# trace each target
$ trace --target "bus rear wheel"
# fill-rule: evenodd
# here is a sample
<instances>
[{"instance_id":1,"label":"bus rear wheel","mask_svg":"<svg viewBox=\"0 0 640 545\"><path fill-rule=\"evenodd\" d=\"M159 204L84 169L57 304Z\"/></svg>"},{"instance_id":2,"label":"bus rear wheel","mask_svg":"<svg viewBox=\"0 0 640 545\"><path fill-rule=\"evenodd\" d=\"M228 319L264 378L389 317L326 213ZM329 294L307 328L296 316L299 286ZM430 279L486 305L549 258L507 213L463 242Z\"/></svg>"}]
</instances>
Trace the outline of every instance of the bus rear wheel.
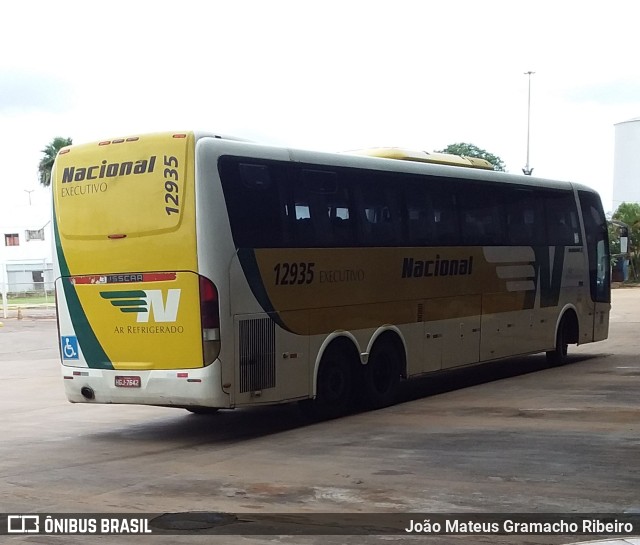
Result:
<instances>
[{"instance_id":1,"label":"bus rear wheel","mask_svg":"<svg viewBox=\"0 0 640 545\"><path fill-rule=\"evenodd\" d=\"M319 420L333 419L343 415L348 411L352 398L352 371L347 352L339 346L329 347L323 356L319 367L317 379L316 398L312 400L306 400L301 403L301 408L306 415Z\"/></svg>"},{"instance_id":2,"label":"bus rear wheel","mask_svg":"<svg viewBox=\"0 0 640 545\"><path fill-rule=\"evenodd\" d=\"M370 408L376 409L388 406L394 403L396 399L400 382L400 362L398 352L393 344L385 339L375 344L369 356L367 364L364 369L364 387L363 391L365 404Z\"/></svg>"}]
</instances>

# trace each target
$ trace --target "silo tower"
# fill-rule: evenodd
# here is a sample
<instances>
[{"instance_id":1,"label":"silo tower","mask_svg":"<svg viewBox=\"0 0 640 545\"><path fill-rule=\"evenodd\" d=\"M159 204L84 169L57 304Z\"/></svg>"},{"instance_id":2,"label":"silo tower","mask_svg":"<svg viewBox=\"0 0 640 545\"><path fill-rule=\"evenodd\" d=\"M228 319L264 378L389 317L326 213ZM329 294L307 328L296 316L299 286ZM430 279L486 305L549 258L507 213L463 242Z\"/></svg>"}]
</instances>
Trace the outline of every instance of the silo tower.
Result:
<instances>
[{"instance_id":1,"label":"silo tower","mask_svg":"<svg viewBox=\"0 0 640 545\"><path fill-rule=\"evenodd\" d=\"M615 211L622 202L635 202L640 203L640 117L615 124L614 174L613 181L613 207L611 211Z\"/></svg>"}]
</instances>

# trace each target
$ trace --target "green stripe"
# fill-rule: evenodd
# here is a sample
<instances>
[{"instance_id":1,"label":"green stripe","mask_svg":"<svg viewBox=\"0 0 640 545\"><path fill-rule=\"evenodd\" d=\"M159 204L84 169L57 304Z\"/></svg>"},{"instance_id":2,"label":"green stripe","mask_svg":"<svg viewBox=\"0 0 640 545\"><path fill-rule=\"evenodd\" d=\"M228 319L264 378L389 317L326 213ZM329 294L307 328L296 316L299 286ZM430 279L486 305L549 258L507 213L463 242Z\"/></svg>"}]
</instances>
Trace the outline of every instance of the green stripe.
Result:
<instances>
[{"instance_id":1,"label":"green stripe","mask_svg":"<svg viewBox=\"0 0 640 545\"><path fill-rule=\"evenodd\" d=\"M87 362L88 367L102 369L113 369L112 363L99 342L91 326L84 310L81 304L75 288L71 281L69 268L62 248L60 236L57 223L56 214L54 208L53 221L56 251L64 293L74 330L83 354Z\"/></svg>"},{"instance_id":2,"label":"green stripe","mask_svg":"<svg viewBox=\"0 0 640 545\"><path fill-rule=\"evenodd\" d=\"M105 299L135 298L137 299L146 297L146 293L141 290L132 290L130 291L124 291L102 292L100 293L101 297ZM116 305L116 302L111 303Z\"/></svg>"},{"instance_id":3,"label":"green stripe","mask_svg":"<svg viewBox=\"0 0 640 545\"><path fill-rule=\"evenodd\" d=\"M273 305L266 290L255 255L255 250L251 248L240 248L237 252L238 258L250 288L254 296L262 308L276 324L287 331L291 331L282 320Z\"/></svg>"},{"instance_id":4,"label":"green stripe","mask_svg":"<svg viewBox=\"0 0 640 545\"><path fill-rule=\"evenodd\" d=\"M117 300L111 301L111 305L118 307L123 306L146 307L146 303L137 299L125 299L123 300Z\"/></svg>"}]
</instances>

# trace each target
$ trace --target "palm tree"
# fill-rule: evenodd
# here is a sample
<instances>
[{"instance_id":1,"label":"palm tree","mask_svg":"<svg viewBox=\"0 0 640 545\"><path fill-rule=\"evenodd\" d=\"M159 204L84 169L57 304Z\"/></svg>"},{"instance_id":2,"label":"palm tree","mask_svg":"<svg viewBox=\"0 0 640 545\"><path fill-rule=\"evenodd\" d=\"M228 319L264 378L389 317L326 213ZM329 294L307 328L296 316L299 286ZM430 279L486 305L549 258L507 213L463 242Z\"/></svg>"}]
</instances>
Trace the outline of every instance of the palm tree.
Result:
<instances>
[{"instance_id":1,"label":"palm tree","mask_svg":"<svg viewBox=\"0 0 640 545\"><path fill-rule=\"evenodd\" d=\"M46 187L51 185L51 175L54 162L59 150L72 144L72 139L70 138L56 137L42 150L43 156L38 166L39 178L40 183Z\"/></svg>"}]
</instances>

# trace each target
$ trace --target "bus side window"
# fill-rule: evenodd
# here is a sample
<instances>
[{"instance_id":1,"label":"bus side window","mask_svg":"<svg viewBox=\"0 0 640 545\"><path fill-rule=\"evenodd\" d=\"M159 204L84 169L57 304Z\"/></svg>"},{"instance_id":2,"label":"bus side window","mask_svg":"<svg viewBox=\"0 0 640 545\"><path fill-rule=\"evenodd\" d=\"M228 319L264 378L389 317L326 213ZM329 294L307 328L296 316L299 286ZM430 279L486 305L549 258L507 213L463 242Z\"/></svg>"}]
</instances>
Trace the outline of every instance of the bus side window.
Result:
<instances>
[{"instance_id":1,"label":"bus side window","mask_svg":"<svg viewBox=\"0 0 640 545\"><path fill-rule=\"evenodd\" d=\"M323 247L348 247L356 244L354 218L350 201L348 187L344 184L339 184L338 173L332 171L303 169L301 172L302 184L308 194L308 208L316 246Z\"/></svg>"},{"instance_id":2,"label":"bus side window","mask_svg":"<svg viewBox=\"0 0 640 545\"><path fill-rule=\"evenodd\" d=\"M455 245L459 243L459 228L454 189L450 180L431 177L423 177L404 185L404 214L406 225L407 241L409 245L422 246Z\"/></svg>"},{"instance_id":3,"label":"bus side window","mask_svg":"<svg viewBox=\"0 0 640 545\"><path fill-rule=\"evenodd\" d=\"M547 228L547 234L550 245L554 245L573 246L581 244L581 238L576 205L573 192L561 191L554 191L546 194L545 201Z\"/></svg>"},{"instance_id":4,"label":"bus side window","mask_svg":"<svg viewBox=\"0 0 640 545\"><path fill-rule=\"evenodd\" d=\"M461 211L462 238L464 244L479 245L496 245L503 244L505 240L505 215L503 202L503 193L493 186L465 183L459 189L458 195Z\"/></svg>"},{"instance_id":5,"label":"bus side window","mask_svg":"<svg viewBox=\"0 0 640 545\"><path fill-rule=\"evenodd\" d=\"M257 163L239 162L235 159L222 157L220 162L219 169L229 215L232 233L236 247L243 248L254 247L258 248L275 247L282 247L285 243L283 224L283 219L286 215L282 209L284 205L280 197L278 185L275 181L269 165Z\"/></svg>"},{"instance_id":6,"label":"bus side window","mask_svg":"<svg viewBox=\"0 0 640 545\"><path fill-rule=\"evenodd\" d=\"M533 189L512 189L507 192L506 209L506 230L508 245L545 245L545 230L544 205L542 198Z\"/></svg>"},{"instance_id":7,"label":"bus side window","mask_svg":"<svg viewBox=\"0 0 640 545\"><path fill-rule=\"evenodd\" d=\"M291 232L292 246L303 247L314 247L316 244L315 235L311 218L311 211L309 201L309 196L304 184L300 183L298 169L289 167L288 171L288 175L286 179L288 188L289 202L288 206L289 224Z\"/></svg>"},{"instance_id":8,"label":"bus side window","mask_svg":"<svg viewBox=\"0 0 640 545\"><path fill-rule=\"evenodd\" d=\"M370 175L373 179L362 178L355 188L357 214L360 221L364 245L372 247L396 245L400 242L402 230L402 218L399 205L397 191L397 185L381 179L375 175Z\"/></svg>"},{"instance_id":9,"label":"bus side window","mask_svg":"<svg viewBox=\"0 0 640 545\"><path fill-rule=\"evenodd\" d=\"M455 191L455 183L453 180L444 178L436 179L426 179L426 189L431 206L429 215L430 229L432 233L432 237L430 245L436 246L441 245L456 245L461 243L461 236L459 224L459 214L457 204L457 197Z\"/></svg>"},{"instance_id":10,"label":"bus side window","mask_svg":"<svg viewBox=\"0 0 640 545\"><path fill-rule=\"evenodd\" d=\"M434 237L434 230L433 207L428 193L424 184L416 183L410 183L404 185L404 200L406 224L407 240L408 245L417 246L425 246L431 243Z\"/></svg>"},{"instance_id":11,"label":"bus side window","mask_svg":"<svg viewBox=\"0 0 640 545\"><path fill-rule=\"evenodd\" d=\"M295 227L296 239L298 246L305 247L313 247L315 239L313 229L308 202L297 200L295 202Z\"/></svg>"}]
</instances>

